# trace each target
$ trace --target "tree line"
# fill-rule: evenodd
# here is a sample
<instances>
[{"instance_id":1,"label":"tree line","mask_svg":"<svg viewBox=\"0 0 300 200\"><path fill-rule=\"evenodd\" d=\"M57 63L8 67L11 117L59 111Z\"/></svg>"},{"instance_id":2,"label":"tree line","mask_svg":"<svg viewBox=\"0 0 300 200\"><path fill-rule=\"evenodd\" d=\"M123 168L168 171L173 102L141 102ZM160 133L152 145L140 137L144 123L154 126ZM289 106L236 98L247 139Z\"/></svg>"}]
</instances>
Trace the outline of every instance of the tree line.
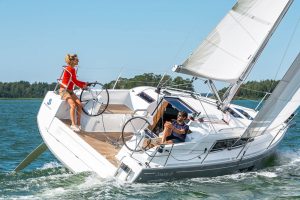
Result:
<instances>
[{"instance_id":1,"label":"tree line","mask_svg":"<svg viewBox=\"0 0 300 200\"><path fill-rule=\"evenodd\" d=\"M255 100L263 98L266 94L267 93L272 93L276 86L279 82L278 80L272 80L266 79L268 80L256 81L249 81L241 85L241 86L236 94L235 98L233 99L251 99ZM222 94L224 94L227 89L228 88L224 88L219 91Z\"/></svg>"},{"instance_id":2,"label":"tree line","mask_svg":"<svg viewBox=\"0 0 300 200\"><path fill-rule=\"evenodd\" d=\"M157 87L158 85L164 87L168 86L169 87L194 91L194 87L191 79L187 78L185 79L179 76L175 77L174 78L168 75L164 76L151 73L146 73L141 75L137 75L132 78L128 78L120 77L117 82L117 84L115 80L104 84L105 87L109 89L114 87L116 89L128 89L139 86L152 86ZM31 83L27 81L21 81L17 82L0 82L0 98L43 98L48 90L54 90L56 83L37 82ZM266 94L258 91L272 92L278 82L273 80L266 80L262 81L250 81L242 85L236 96L249 99L257 99L261 98ZM227 88L224 88L219 91L221 94L225 92Z\"/></svg>"},{"instance_id":3,"label":"tree line","mask_svg":"<svg viewBox=\"0 0 300 200\"><path fill-rule=\"evenodd\" d=\"M0 98L43 98L47 91L52 90L53 90L56 84L57 83L52 83L38 82L30 83L27 81L21 81L17 82L0 82Z\"/></svg>"},{"instance_id":4,"label":"tree line","mask_svg":"<svg viewBox=\"0 0 300 200\"><path fill-rule=\"evenodd\" d=\"M141 75L137 75L132 78L124 78L120 77L117 81L115 80L108 83L104 84L106 88L124 89L128 89L139 86L151 86L155 87L160 86L166 86L174 88L183 89L187 90L194 91L194 88L191 79L187 78L185 79L179 76L172 78L171 76L167 75L163 76L152 73L145 73Z\"/></svg>"}]
</instances>

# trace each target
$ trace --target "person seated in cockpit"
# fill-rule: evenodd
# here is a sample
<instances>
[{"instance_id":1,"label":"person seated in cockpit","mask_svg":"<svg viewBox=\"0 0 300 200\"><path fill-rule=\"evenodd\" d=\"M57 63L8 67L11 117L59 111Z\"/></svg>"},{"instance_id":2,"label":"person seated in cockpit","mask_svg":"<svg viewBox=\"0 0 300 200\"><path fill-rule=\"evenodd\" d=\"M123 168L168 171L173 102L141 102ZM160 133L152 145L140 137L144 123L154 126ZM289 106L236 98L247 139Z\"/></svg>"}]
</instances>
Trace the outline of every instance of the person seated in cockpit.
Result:
<instances>
[{"instance_id":1,"label":"person seated in cockpit","mask_svg":"<svg viewBox=\"0 0 300 200\"><path fill-rule=\"evenodd\" d=\"M177 120L172 121L174 122L167 121L165 122L164 127L162 138L162 143L166 143L168 144L185 142L186 134L187 134L189 130L189 126L184 122L187 118L188 114L184 111L179 111L177 116Z\"/></svg>"}]
</instances>

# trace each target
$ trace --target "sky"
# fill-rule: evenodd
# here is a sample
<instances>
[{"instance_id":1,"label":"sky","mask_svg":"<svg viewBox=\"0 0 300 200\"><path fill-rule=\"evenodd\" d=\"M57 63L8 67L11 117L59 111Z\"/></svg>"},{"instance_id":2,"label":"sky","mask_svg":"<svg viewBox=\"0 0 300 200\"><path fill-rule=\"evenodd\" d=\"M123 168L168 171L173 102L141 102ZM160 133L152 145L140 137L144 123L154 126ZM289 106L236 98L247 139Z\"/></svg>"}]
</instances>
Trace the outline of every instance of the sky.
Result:
<instances>
[{"instance_id":1,"label":"sky","mask_svg":"<svg viewBox=\"0 0 300 200\"><path fill-rule=\"evenodd\" d=\"M65 55L69 53L77 53L80 58L78 76L80 80L92 82L97 81L106 83L117 78L119 74L124 77L133 77L134 75L146 73L181 75L172 73L171 69L173 65L182 63L212 30L232 7L236 1L232 0L111 0L91 0L87 1L79 0L28 0L24 1L16 0L0 0L0 82L10 82L23 80L31 82L55 82L61 73ZM294 0L294 2L269 42L248 79L253 80L280 79L300 51L300 0Z\"/></svg>"}]
</instances>

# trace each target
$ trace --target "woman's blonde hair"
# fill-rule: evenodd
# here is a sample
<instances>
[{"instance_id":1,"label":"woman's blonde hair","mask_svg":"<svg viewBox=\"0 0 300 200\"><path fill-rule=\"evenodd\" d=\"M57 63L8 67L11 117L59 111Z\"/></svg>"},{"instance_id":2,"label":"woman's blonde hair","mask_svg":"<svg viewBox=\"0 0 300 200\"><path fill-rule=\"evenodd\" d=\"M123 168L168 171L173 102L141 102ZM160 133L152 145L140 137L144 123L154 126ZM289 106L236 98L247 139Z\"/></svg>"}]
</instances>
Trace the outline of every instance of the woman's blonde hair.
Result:
<instances>
[{"instance_id":1,"label":"woman's blonde hair","mask_svg":"<svg viewBox=\"0 0 300 200\"><path fill-rule=\"evenodd\" d=\"M78 59L77 54L67 54L65 57L65 61L68 65L72 64L70 63L76 59Z\"/></svg>"}]
</instances>

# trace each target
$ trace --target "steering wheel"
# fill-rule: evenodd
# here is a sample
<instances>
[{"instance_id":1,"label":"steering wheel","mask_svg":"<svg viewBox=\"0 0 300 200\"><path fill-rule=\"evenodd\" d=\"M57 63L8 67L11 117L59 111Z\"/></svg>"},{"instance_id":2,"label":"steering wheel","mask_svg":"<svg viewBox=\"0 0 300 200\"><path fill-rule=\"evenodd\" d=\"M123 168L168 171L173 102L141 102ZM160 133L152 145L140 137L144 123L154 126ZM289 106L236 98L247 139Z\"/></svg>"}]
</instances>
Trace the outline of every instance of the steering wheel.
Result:
<instances>
[{"instance_id":1,"label":"steering wheel","mask_svg":"<svg viewBox=\"0 0 300 200\"><path fill-rule=\"evenodd\" d=\"M151 140L149 136L147 133L149 125L150 127L150 122L146 119L142 117L136 116L138 117L133 117L127 121L124 125L122 129L122 135L121 135L123 143L126 147L128 149L131 151L135 152L139 152L145 150L150 147ZM149 138L148 140L143 139L145 138Z\"/></svg>"},{"instance_id":2,"label":"steering wheel","mask_svg":"<svg viewBox=\"0 0 300 200\"><path fill-rule=\"evenodd\" d=\"M102 114L105 111L109 104L109 95L108 91L102 84L97 82L92 82L94 83L89 83L87 88L82 90L80 96L80 100L83 104L83 105L82 109L84 113L90 116L98 116Z\"/></svg>"}]
</instances>

